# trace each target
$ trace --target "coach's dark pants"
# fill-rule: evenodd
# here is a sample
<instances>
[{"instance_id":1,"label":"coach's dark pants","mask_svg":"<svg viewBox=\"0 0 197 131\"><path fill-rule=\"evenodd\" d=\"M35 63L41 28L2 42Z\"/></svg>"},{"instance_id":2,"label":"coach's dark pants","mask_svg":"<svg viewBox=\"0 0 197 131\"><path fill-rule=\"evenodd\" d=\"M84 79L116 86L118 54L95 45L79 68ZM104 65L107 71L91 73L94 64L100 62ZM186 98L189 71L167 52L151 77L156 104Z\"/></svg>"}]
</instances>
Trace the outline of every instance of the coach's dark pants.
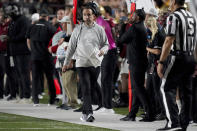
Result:
<instances>
[{"instance_id":1,"label":"coach's dark pants","mask_svg":"<svg viewBox=\"0 0 197 131\"><path fill-rule=\"evenodd\" d=\"M90 90L96 90L98 89L93 89L93 88L98 86L95 86L95 83L97 83L98 75L99 70L100 72L100 67L95 68L93 67L77 67L77 71L79 78L79 83L81 87L82 94L83 100L83 109L82 113L85 114L93 114L91 103L91 93L92 91Z\"/></svg>"},{"instance_id":2,"label":"coach's dark pants","mask_svg":"<svg viewBox=\"0 0 197 131\"><path fill-rule=\"evenodd\" d=\"M101 65L101 83L103 99L103 107L110 109L112 109L112 94L113 78L114 74L117 60L116 51L116 49L111 49L113 50L109 50L107 54L105 55Z\"/></svg>"},{"instance_id":3,"label":"coach's dark pants","mask_svg":"<svg viewBox=\"0 0 197 131\"><path fill-rule=\"evenodd\" d=\"M192 75L194 71L195 65L193 56L190 56L183 55L179 56L171 56L171 58L169 64L166 69L164 76L164 78L162 78L161 91L163 96L163 100L166 111L167 121L170 126L170 123L172 127L181 125L182 128L187 128L188 124L189 124L190 112L192 96L192 87L191 85ZM178 109L176 103L176 97L177 87L179 87L180 93L180 99L182 104L180 116L178 116Z\"/></svg>"}]
</instances>

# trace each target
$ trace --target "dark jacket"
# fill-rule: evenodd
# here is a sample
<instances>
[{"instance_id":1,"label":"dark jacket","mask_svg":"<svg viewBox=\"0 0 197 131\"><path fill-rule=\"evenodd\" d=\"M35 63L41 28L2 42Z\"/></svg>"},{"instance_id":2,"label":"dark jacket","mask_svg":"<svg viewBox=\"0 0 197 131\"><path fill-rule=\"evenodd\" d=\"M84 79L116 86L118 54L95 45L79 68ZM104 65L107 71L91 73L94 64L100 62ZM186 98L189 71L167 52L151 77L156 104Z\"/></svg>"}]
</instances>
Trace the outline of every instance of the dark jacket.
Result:
<instances>
[{"instance_id":1,"label":"dark jacket","mask_svg":"<svg viewBox=\"0 0 197 131\"><path fill-rule=\"evenodd\" d=\"M160 28L162 29L158 29L157 33L156 33L152 42L150 45L147 46L150 48L162 50L162 47L164 43L166 35L165 32L164 28ZM160 55L155 55L150 53L152 56L152 61L153 63L157 61L158 59L159 61Z\"/></svg>"},{"instance_id":2,"label":"dark jacket","mask_svg":"<svg viewBox=\"0 0 197 131\"><path fill-rule=\"evenodd\" d=\"M27 32L27 38L30 39L31 43L31 52L32 60L42 60L52 55L48 52L48 44L50 40L56 31L55 27L54 27L47 21L43 19L42 19L38 21L38 22L31 26Z\"/></svg>"},{"instance_id":3,"label":"dark jacket","mask_svg":"<svg viewBox=\"0 0 197 131\"><path fill-rule=\"evenodd\" d=\"M165 32L164 28L159 29L158 27L158 30L153 39L151 43L148 44L148 47L154 49L159 49L161 52L163 44L165 40ZM156 74L157 73L156 70L157 65L157 61L158 61L160 57L160 53L159 55L154 54L150 52L149 51L148 57L148 61L149 65L148 68L148 72L150 71L152 72L153 70Z\"/></svg>"},{"instance_id":4,"label":"dark jacket","mask_svg":"<svg viewBox=\"0 0 197 131\"><path fill-rule=\"evenodd\" d=\"M147 66L147 55L146 46L148 42L147 40L147 36L146 29L144 25L144 22L139 22L134 24L129 28L127 32L124 33L121 37L119 41L119 43L126 43L127 45L127 53L128 63L133 66L135 66L142 65Z\"/></svg>"},{"instance_id":5,"label":"dark jacket","mask_svg":"<svg viewBox=\"0 0 197 131\"><path fill-rule=\"evenodd\" d=\"M14 56L17 55L25 55L30 54L29 50L28 49L25 35L29 25L30 25L30 22L25 16L21 15L17 17L16 20L12 21L9 26L8 31L9 41L8 45L9 43L9 50L10 54Z\"/></svg>"}]
</instances>

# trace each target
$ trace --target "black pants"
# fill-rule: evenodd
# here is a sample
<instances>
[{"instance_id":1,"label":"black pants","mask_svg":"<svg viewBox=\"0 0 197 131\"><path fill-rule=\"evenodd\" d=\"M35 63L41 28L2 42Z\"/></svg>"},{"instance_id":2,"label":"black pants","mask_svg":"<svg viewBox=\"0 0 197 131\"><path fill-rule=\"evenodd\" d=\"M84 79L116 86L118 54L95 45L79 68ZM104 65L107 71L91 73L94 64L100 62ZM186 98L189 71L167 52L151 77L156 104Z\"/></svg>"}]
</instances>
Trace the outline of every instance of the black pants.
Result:
<instances>
[{"instance_id":1,"label":"black pants","mask_svg":"<svg viewBox=\"0 0 197 131\"><path fill-rule=\"evenodd\" d=\"M44 91L44 72L40 72L39 80L40 78L39 83L40 86L39 87L39 94L42 94Z\"/></svg>"},{"instance_id":2,"label":"black pants","mask_svg":"<svg viewBox=\"0 0 197 131\"><path fill-rule=\"evenodd\" d=\"M91 101L92 99L91 103L94 105L97 105L101 107L102 107L102 93L100 85L99 86L98 82L95 82L93 86L93 88L91 88ZM100 70L101 69L97 70L96 74L95 74L97 78L98 78L100 71Z\"/></svg>"},{"instance_id":3,"label":"black pants","mask_svg":"<svg viewBox=\"0 0 197 131\"><path fill-rule=\"evenodd\" d=\"M0 98L3 98L4 90L4 77L6 70L5 71L6 65L6 56L3 55L5 54L0 54L0 61L1 59L0 64Z\"/></svg>"},{"instance_id":4,"label":"black pants","mask_svg":"<svg viewBox=\"0 0 197 131\"><path fill-rule=\"evenodd\" d=\"M150 106L151 104L154 114L154 115L158 114L158 109L156 105L156 102L154 89L153 80L153 76L152 75L154 74L147 74L146 87L147 92L150 99L150 104L151 102Z\"/></svg>"},{"instance_id":5,"label":"black pants","mask_svg":"<svg viewBox=\"0 0 197 131\"><path fill-rule=\"evenodd\" d=\"M18 79L19 84L20 82L20 87L19 91L20 91L19 93L21 98L30 98L31 94L30 85L30 55L16 55L18 56L14 56L14 61L15 67L17 71Z\"/></svg>"},{"instance_id":6,"label":"black pants","mask_svg":"<svg viewBox=\"0 0 197 131\"><path fill-rule=\"evenodd\" d=\"M9 57L4 55L5 54L0 54L0 97L3 97L4 91L4 78L3 80L5 73L7 74L7 78L9 81L9 87L8 85L10 92L11 96L16 97L16 72L13 67L10 67L10 62Z\"/></svg>"},{"instance_id":7,"label":"black pants","mask_svg":"<svg viewBox=\"0 0 197 131\"><path fill-rule=\"evenodd\" d=\"M92 91L90 90L98 90L96 89L92 89L97 86L94 86L96 82L97 84L98 74L99 70L100 72L100 67L95 68L93 67L77 67L77 71L79 78L79 83L81 87L83 100L83 109L82 113L85 114L91 114L93 113L91 103L91 93Z\"/></svg>"},{"instance_id":8,"label":"black pants","mask_svg":"<svg viewBox=\"0 0 197 131\"><path fill-rule=\"evenodd\" d=\"M109 50L107 54L105 55L101 65L101 83L103 99L103 107L110 109L112 109L112 92L113 82L113 78L115 70L117 60L116 49L111 49L113 50Z\"/></svg>"},{"instance_id":9,"label":"black pants","mask_svg":"<svg viewBox=\"0 0 197 131\"><path fill-rule=\"evenodd\" d=\"M133 81L132 76L130 77L132 92L132 102L131 111L129 113L129 117L136 117L137 112L138 113L139 108L141 104L141 103L137 94L136 87L135 89L134 85L132 81Z\"/></svg>"},{"instance_id":10,"label":"black pants","mask_svg":"<svg viewBox=\"0 0 197 131\"><path fill-rule=\"evenodd\" d=\"M167 122L169 126L177 126L181 125L182 128L187 128L188 124L189 124L190 112L192 96L192 87L191 85L192 75L194 71L195 65L193 56L187 56L183 55L185 56L171 56L170 62L169 63L167 67L163 78L162 79L161 90L165 109L167 118ZM177 87L179 87L180 95L180 99L182 104L180 116L178 116L178 109L176 103L176 97Z\"/></svg>"},{"instance_id":11,"label":"black pants","mask_svg":"<svg viewBox=\"0 0 197 131\"><path fill-rule=\"evenodd\" d=\"M4 91L4 95L7 96L10 94L10 86L9 88L10 81L8 77L6 79Z\"/></svg>"},{"instance_id":12,"label":"black pants","mask_svg":"<svg viewBox=\"0 0 197 131\"><path fill-rule=\"evenodd\" d=\"M192 86L192 115L191 115L194 122L197 123L197 77L196 75L193 79Z\"/></svg>"},{"instance_id":13,"label":"black pants","mask_svg":"<svg viewBox=\"0 0 197 131\"><path fill-rule=\"evenodd\" d=\"M54 84L53 77L54 66L52 60L53 59L47 58L43 60L33 60L32 63L32 74L33 78L32 83L32 94L34 103L39 103L38 94L39 94L41 89L40 88L42 81L41 83L41 78L43 74L41 73L45 73L47 80L49 88L50 95L50 99L49 103L53 103L56 97L56 92Z\"/></svg>"},{"instance_id":14,"label":"black pants","mask_svg":"<svg viewBox=\"0 0 197 131\"><path fill-rule=\"evenodd\" d=\"M165 111L162 100L162 95L160 89L160 79L156 71L156 69L152 74L148 74L147 76L146 87L148 94L149 98L150 96L150 101L152 108L151 108L155 115L158 114L163 113L161 114L165 115Z\"/></svg>"},{"instance_id":15,"label":"black pants","mask_svg":"<svg viewBox=\"0 0 197 131\"><path fill-rule=\"evenodd\" d=\"M132 100L132 107L130 112L130 116L135 117L137 112L138 112L139 107L140 103L142 104L144 109L147 114L147 117L152 117L152 113L150 104L150 100L148 96L147 92L144 86L145 76L146 66L139 64L141 65L129 65L129 68L131 76L131 80L132 94L133 95Z\"/></svg>"},{"instance_id":16,"label":"black pants","mask_svg":"<svg viewBox=\"0 0 197 131\"><path fill-rule=\"evenodd\" d=\"M82 95L81 86L79 82L77 82L77 91L78 99L82 100Z\"/></svg>"}]
</instances>

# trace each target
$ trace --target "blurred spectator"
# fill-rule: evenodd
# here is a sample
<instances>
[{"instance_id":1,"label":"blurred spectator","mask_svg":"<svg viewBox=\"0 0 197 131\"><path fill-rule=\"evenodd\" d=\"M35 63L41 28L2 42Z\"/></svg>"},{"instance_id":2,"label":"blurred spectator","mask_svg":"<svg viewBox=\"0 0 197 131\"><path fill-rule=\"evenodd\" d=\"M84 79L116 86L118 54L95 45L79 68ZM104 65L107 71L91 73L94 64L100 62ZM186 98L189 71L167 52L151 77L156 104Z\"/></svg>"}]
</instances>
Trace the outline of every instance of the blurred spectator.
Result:
<instances>
[{"instance_id":1,"label":"blurred spectator","mask_svg":"<svg viewBox=\"0 0 197 131\"><path fill-rule=\"evenodd\" d=\"M72 60L69 65L70 65L70 68L64 73L62 73L63 83L63 87L67 95L68 99L68 104L73 107L75 107L77 104L77 76L75 68L75 60ZM61 23L63 28L63 32L65 32L65 34L62 38L65 40L63 41L65 42L61 43L61 39L58 43L58 50L59 48L60 47L64 45L60 45L66 42L68 44L69 39L70 37L68 33L68 29L70 24L71 24L71 21L69 16L64 16L62 20L60 20ZM63 65L63 61L65 58L65 54L64 54L59 55L61 54L59 53L61 52L57 50L57 56L58 58L61 62L61 65ZM64 46L66 47L62 47L64 51L64 53L65 53L65 50L67 50L67 46L69 45ZM60 59L61 56L63 56L63 58L61 58L61 61Z\"/></svg>"},{"instance_id":2,"label":"blurred spectator","mask_svg":"<svg viewBox=\"0 0 197 131\"><path fill-rule=\"evenodd\" d=\"M159 59L161 53L161 49L163 45L165 38L165 33L164 29L165 27L158 24L156 19L156 15L153 15L147 14L146 22L147 30L151 31L150 32L149 42L147 45L148 57L148 67L147 72L146 89L151 99L151 102L152 108L154 111L156 120L161 120L165 119L165 112L164 107L162 101L162 96L160 90L160 79L157 73L156 66L157 68L157 62ZM163 28L160 28L161 27Z\"/></svg>"},{"instance_id":3,"label":"blurred spectator","mask_svg":"<svg viewBox=\"0 0 197 131\"><path fill-rule=\"evenodd\" d=\"M51 21L52 25L57 28L58 28L57 26L58 20L57 22L57 18L58 17L54 16Z\"/></svg>"},{"instance_id":4,"label":"blurred spectator","mask_svg":"<svg viewBox=\"0 0 197 131\"><path fill-rule=\"evenodd\" d=\"M16 74L18 75L17 77L19 81L20 85L20 98L23 99L21 98L29 99L31 95L30 84L30 53L27 46L26 41L25 35L29 25L30 25L30 21L23 15L21 13L21 8L18 4L14 3L10 3L9 5L5 7L5 12L10 16L12 20L10 24L9 25L8 35L9 39L9 47L10 55L13 56L14 63L13 63L18 73Z\"/></svg>"},{"instance_id":5,"label":"blurred spectator","mask_svg":"<svg viewBox=\"0 0 197 131\"><path fill-rule=\"evenodd\" d=\"M59 21L62 20L62 19L65 15L65 13L64 9L58 9L57 14L57 23L55 25L56 29L57 28L61 27L61 25Z\"/></svg>"},{"instance_id":6,"label":"blurred spectator","mask_svg":"<svg viewBox=\"0 0 197 131\"><path fill-rule=\"evenodd\" d=\"M129 115L121 119L121 120L128 121L130 120L135 121L135 118L139 108L140 102L143 104L144 109L146 113L144 118L141 121L149 122L154 120L153 114L150 103L149 97L146 91L144 86L145 74L148 62L147 59L147 54L146 50L147 38L146 29L144 25L145 15L145 13L143 9L137 9L132 18L133 22L133 25L129 28L127 32L123 34L124 35L120 38L119 43L127 43L127 55L129 66L129 70L131 74L132 94L132 107L130 112Z\"/></svg>"},{"instance_id":7,"label":"blurred spectator","mask_svg":"<svg viewBox=\"0 0 197 131\"><path fill-rule=\"evenodd\" d=\"M32 24L33 24L38 21L40 16L39 15L38 13L34 13L31 17Z\"/></svg>"},{"instance_id":8,"label":"blurred spectator","mask_svg":"<svg viewBox=\"0 0 197 131\"><path fill-rule=\"evenodd\" d=\"M121 81L121 85L119 89L120 95L120 101L117 105L117 107L128 107L128 84L129 72L129 68L128 61L126 57L126 51L127 45L123 43L121 43L117 44L117 45L119 49L119 57L118 59L121 65L120 66L120 73ZM128 30L131 25L131 24L126 21L124 22L120 22L118 26L122 26L119 28L121 28L118 32L119 37L120 37Z\"/></svg>"},{"instance_id":9,"label":"blurred spectator","mask_svg":"<svg viewBox=\"0 0 197 131\"><path fill-rule=\"evenodd\" d=\"M58 21L61 21L65 15L64 13L65 13L63 9L59 9L57 12L57 17L54 17L54 21L56 21L55 25L56 29L56 32L54 33L59 33L57 32L62 31L63 28L62 27L61 23ZM52 37L49 43L48 48L48 49L50 53L56 53L58 46L58 44L52 45ZM61 40L59 40L61 44L64 40L64 39L63 37Z\"/></svg>"},{"instance_id":10,"label":"blurred spectator","mask_svg":"<svg viewBox=\"0 0 197 131\"><path fill-rule=\"evenodd\" d=\"M64 41L65 32L63 30L63 25L66 25L60 22L64 17L64 15L65 17L64 12L65 14L64 9L58 9L57 12L57 17L55 25L56 29L55 35L52 37L49 43L48 47L48 51L53 55L52 58L55 65L56 63L57 58L56 56L56 52L58 48ZM60 97L59 96L62 92L60 91L64 90L59 88L63 88L63 83L61 83L61 77L58 72L60 71L57 69L54 70L53 78L55 83L56 83L55 85L56 91L56 95L59 95L56 97ZM61 35L64 34L63 36Z\"/></svg>"},{"instance_id":11,"label":"blurred spectator","mask_svg":"<svg viewBox=\"0 0 197 131\"><path fill-rule=\"evenodd\" d=\"M116 37L115 28L114 20L112 16L112 11L111 7L107 6L104 6L105 11L104 15L105 19L109 24L111 28L112 35L115 41Z\"/></svg>"},{"instance_id":12,"label":"blurred spectator","mask_svg":"<svg viewBox=\"0 0 197 131\"><path fill-rule=\"evenodd\" d=\"M0 61L1 59L0 66L0 99L3 99L3 95L6 94L7 96L9 92L10 94L10 98L15 99L16 97L16 80L13 67L11 67L10 63L10 59L9 55L10 55L7 49L8 45L7 44L7 40L8 26L10 21L8 17L5 15L3 11L0 11ZM5 86L7 87L5 90L4 85L5 85L4 81L4 77L6 73L7 75L7 79L6 79L7 84L10 83L9 86Z\"/></svg>"},{"instance_id":13,"label":"blurred spectator","mask_svg":"<svg viewBox=\"0 0 197 131\"><path fill-rule=\"evenodd\" d=\"M55 28L48 22L48 11L47 13L44 9L40 14L40 20L30 28L27 34L27 41L31 46L30 51L31 49L32 68L33 81L32 86L32 94L33 98L34 106L38 106L39 102L38 96L39 92L39 84L40 78L39 80L40 73L44 72L46 75L49 87L50 97L49 104L55 104L56 93L54 84L53 79L54 65L51 58L51 54L48 51L48 44L50 40L55 32Z\"/></svg>"},{"instance_id":14,"label":"blurred spectator","mask_svg":"<svg viewBox=\"0 0 197 131\"><path fill-rule=\"evenodd\" d=\"M109 23L111 28L112 28L116 25L113 23L112 12L112 10L110 6L104 6L105 14L104 12L104 17L108 22Z\"/></svg>"},{"instance_id":15,"label":"blurred spectator","mask_svg":"<svg viewBox=\"0 0 197 131\"><path fill-rule=\"evenodd\" d=\"M117 53L116 46L112 33L112 29L110 24L102 18L100 13L99 10L98 5L95 4L90 2L94 9L95 9L96 15L96 23L101 26L105 29L105 33L106 33L109 44L109 49L106 55L104 55L104 58L101 64L101 80L102 96L102 100L103 100L102 104L102 108L95 112L102 113L114 113L114 111L112 108L112 97L113 79L115 70L117 59ZM110 11L105 11L110 13L108 14L110 15L111 13ZM108 17L109 19L109 16Z\"/></svg>"},{"instance_id":16,"label":"blurred spectator","mask_svg":"<svg viewBox=\"0 0 197 131\"><path fill-rule=\"evenodd\" d=\"M68 92L68 88L69 89L76 91L77 86L76 85L76 75L75 73L75 77L69 77L63 78L64 74L62 74L61 70L63 65L65 53L65 50L68 45L68 42L63 41L60 39L64 39L67 35L67 26L70 22L70 20L69 16L65 16L60 20L58 21L60 22L62 29L63 30L58 32L53 36L52 41L52 46L58 45L57 51L55 52L53 52L53 56L56 56L55 69L56 67L56 75L58 78L60 85L62 88L62 96L63 94L62 100L62 104L56 108L67 110L71 108L67 106L68 102L71 102L71 98L72 98L77 95L74 95L78 93L71 94L73 93L69 94L70 90ZM65 84L65 82L66 81L67 81L66 83L69 83L69 85ZM69 79L72 78L72 80Z\"/></svg>"}]
</instances>

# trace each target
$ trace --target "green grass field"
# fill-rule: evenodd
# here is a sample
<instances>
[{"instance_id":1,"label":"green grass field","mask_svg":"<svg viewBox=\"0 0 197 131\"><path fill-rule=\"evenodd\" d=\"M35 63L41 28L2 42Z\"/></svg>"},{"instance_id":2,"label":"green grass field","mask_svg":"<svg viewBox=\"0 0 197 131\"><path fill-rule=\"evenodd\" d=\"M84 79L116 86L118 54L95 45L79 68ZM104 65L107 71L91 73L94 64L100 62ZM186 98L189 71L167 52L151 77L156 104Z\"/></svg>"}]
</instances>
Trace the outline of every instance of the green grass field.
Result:
<instances>
[{"instance_id":1,"label":"green grass field","mask_svg":"<svg viewBox=\"0 0 197 131\"><path fill-rule=\"evenodd\" d=\"M87 126L75 124L63 122L56 121L45 119L41 119L30 117L23 116L17 115L8 114L4 113L0 113L0 131L80 131L113 131L109 129L99 128L91 126Z\"/></svg>"},{"instance_id":2,"label":"green grass field","mask_svg":"<svg viewBox=\"0 0 197 131\"><path fill-rule=\"evenodd\" d=\"M41 119L37 118L29 117L18 115L8 114L4 113L0 113L0 131L74 131L78 130L83 131L113 131L109 129L100 128L91 126L81 125L64 122L57 121L45 119ZM115 112L118 114L126 115L128 112L128 108L114 108ZM143 112L143 110L139 110L138 115L136 116L140 116Z\"/></svg>"},{"instance_id":3,"label":"green grass field","mask_svg":"<svg viewBox=\"0 0 197 131\"><path fill-rule=\"evenodd\" d=\"M81 125L64 122L57 121L45 119L41 119L37 118L23 116L10 114L2 113L0 113L0 131L74 131L78 130L83 131L113 131L109 129L100 128L91 126ZM114 108L114 109L117 114L121 114L124 115L128 114L128 108ZM143 112L143 110L139 110L138 115L136 116L140 116Z\"/></svg>"}]
</instances>

